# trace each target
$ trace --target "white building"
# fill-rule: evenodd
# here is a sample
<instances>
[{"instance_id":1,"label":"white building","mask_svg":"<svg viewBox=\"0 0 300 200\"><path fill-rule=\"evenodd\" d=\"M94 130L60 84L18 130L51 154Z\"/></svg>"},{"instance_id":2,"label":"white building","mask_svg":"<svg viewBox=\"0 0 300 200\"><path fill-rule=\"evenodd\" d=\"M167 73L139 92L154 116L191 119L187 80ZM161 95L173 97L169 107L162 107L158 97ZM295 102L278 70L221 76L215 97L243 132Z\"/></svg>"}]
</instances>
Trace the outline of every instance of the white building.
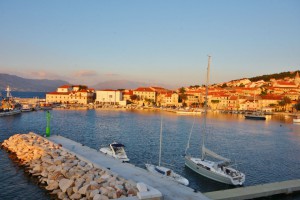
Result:
<instances>
[{"instance_id":1,"label":"white building","mask_svg":"<svg viewBox=\"0 0 300 200\"><path fill-rule=\"evenodd\" d=\"M123 101L123 96L121 91L117 90L97 90L96 93L96 98L95 103L98 104L103 104L120 105L126 105L126 101Z\"/></svg>"}]
</instances>

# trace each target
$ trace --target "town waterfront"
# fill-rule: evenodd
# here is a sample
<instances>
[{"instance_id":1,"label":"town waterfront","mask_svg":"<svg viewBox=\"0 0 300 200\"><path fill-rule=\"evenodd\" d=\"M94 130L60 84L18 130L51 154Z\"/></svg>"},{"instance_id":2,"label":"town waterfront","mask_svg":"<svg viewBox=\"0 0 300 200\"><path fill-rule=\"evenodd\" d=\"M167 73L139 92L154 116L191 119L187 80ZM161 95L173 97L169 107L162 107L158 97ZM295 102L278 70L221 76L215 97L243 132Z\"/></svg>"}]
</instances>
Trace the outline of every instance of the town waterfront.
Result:
<instances>
[{"instance_id":1,"label":"town waterfront","mask_svg":"<svg viewBox=\"0 0 300 200\"><path fill-rule=\"evenodd\" d=\"M171 113L156 111L142 111L84 110L51 110L51 134L59 134L95 149L115 141L125 144L128 157L134 165L144 168L145 162L157 164L158 160L160 124L161 118L163 122L162 162L171 164L172 169L189 179L191 188L202 192L206 192L230 188L232 187L203 178L184 166L184 155L190 131L192 131L192 138L188 154L199 155L200 151L202 116L181 116ZM266 121L245 120L243 115L233 114L209 113L207 122L208 134L207 146L219 153L236 161L239 169L246 174L245 186L295 179L300 179L300 125L293 124L291 116L277 115L268 116ZM17 165L4 150L1 150L0 163L0 199L50 199L49 195L38 187L33 178L27 176L23 169L18 167ZM2 117L0 121L1 132L0 137L0 142L17 133L27 133L31 131L44 135L46 126L46 112L39 111L37 112L24 113L18 116Z\"/></svg>"}]
</instances>

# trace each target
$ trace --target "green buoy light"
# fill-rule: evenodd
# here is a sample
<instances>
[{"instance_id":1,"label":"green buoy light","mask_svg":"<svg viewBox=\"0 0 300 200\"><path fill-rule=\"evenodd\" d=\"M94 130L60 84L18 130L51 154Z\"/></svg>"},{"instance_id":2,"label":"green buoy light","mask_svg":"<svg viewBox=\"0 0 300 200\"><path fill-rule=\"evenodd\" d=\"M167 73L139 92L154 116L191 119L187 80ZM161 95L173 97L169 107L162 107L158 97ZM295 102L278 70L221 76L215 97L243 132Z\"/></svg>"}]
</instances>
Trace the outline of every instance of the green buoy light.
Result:
<instances>
[{"instance_id":1,"label":"green buoy light","mask_svg":"<svg viewBox=\"0 0 300 200\"><path fill-rule=\"evenodd\" d=\"M49 111L47 111L47 117L46 115L47 119L47 123L46 132L46 137L49 137L50 135L50 120L51 116Z\"/></svg>"}]
</instances>

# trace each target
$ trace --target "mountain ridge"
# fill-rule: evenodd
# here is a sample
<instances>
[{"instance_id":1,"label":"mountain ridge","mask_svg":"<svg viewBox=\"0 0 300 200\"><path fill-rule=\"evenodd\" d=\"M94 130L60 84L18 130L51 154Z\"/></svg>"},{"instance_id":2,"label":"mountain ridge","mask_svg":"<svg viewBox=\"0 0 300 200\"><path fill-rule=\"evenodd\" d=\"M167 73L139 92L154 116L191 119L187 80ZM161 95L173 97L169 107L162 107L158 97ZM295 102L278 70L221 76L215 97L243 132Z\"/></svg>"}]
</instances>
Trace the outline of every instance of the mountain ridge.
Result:
<instances>
[{"instance_id":1,"label":"mountain ridge","mask_svg":"<svg viewBox=\"0 0 300 200\"><path fill-rule=\"evenodd\" d=\"M35 92L46 92L55 91L58 87L62 85L69 84L67 81L59 80L38 79L28 79L13 75L2 73L0 73L0 90L2 91L6 89L9 84L10 88L14 91Z\"/></svg>"}]
</instances>

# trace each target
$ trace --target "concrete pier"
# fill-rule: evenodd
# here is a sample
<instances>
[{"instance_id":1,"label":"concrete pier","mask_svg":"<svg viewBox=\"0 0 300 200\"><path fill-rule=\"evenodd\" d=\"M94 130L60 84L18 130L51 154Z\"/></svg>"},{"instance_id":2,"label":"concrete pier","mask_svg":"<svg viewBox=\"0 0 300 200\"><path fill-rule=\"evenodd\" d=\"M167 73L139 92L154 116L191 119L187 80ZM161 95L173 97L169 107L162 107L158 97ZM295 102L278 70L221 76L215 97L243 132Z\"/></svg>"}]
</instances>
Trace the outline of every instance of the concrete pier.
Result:
<instances>
[{"instance_id":1,"label":"concrete pier","mask_svg":"<svg viewBox=\"0 0 300 200\"><path fill-rule=\"evenodd\" d=\"M199 192L196 192L192 189L170 180L164 177L154 175L144 169L140 168L128 163L123 163L120 161L111 157L105 155L94 149L88 147L76 142L61 136L56 136L54 135L48 138L51 141L57 144L61 144L62 147L78 156L81 159L106 168L128 180L132 180L135 182L142 182L158 190L162 193L164 200L206 200L210 199Z\"/></svg>"},{"instance_id":2,"label":"concrete pier","mask_svg":"<svg viewBox=\"0 0 300 200\"><path fill-rule=\"evenodd\" d=\"M271 196L279 194L289 194L298 191L300 191L300 179L296 179L298 180L293 180L278 182L266 184L262 184L253 186L244 187L232 189L223 190L212 192L205 193L203 194L209 198L216 200L240 200L257 198Z\"/></svg>"}]
</instances>

